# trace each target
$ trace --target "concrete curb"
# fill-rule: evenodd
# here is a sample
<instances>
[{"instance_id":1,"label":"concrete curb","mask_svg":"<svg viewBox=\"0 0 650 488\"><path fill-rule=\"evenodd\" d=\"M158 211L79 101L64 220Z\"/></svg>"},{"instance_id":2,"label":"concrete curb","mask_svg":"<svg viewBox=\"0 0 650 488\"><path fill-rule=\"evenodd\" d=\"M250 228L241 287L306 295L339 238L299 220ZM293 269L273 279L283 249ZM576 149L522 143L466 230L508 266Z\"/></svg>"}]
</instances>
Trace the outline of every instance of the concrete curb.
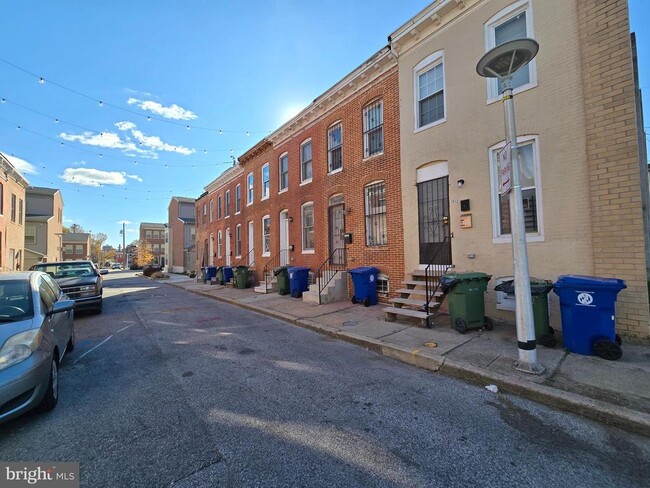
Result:
<instances>
[{"instance_id":1,"label":"concrete curb","mask_svg":"<svg viewBox=\"0 0 650 488\"><path fill-rule=\"evenodd\" d=\"M471 364L435 354L422 354L422 350L403 348L349 332L344 332L308 319L300 319L284 313L195 290L190 290L175 283L162 283L271 317L338 339L363 347L374 352L410 365L433 372L438 372L447 376L468 381L478 385L495 384L501 391L514 394L552 407L572 413L643 436L650 437L650 414L640 412L544 385L525 381L481 368Z\"/></svg>"}]
</instances>

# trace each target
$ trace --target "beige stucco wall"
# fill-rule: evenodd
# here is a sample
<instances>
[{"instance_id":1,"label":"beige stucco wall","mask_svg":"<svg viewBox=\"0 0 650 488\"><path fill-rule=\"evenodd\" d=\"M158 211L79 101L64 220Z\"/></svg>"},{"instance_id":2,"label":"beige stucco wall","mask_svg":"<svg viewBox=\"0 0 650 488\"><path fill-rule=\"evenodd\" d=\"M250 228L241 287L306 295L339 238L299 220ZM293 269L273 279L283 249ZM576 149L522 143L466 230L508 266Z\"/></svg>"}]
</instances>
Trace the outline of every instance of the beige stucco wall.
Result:
<instances>
[{"instance_id":1,"label":"beige stucco wall","mask_svg":"<svg viewBox=\"0 0 650 488\"><path fill-rule=\"evenodd\" d=\"M491 187L488 148L504 140L504 115L501 101L487 104L486 80L478 76L475 70L476 63L485 52L485 21L514 2L510 0L465 1L465 9L458 8L436 27L432 25L407 41L401 42L399 58L401 112L401 149L403 208L405 235L405 265L407 272L418 267L418 226L416 180L416 169L433 161L448 161L453 262L458 270L484 271L496 277L513 274L511 244L494 242ZM570 273L594 274L594 266L590 183L587 177L585 112L576 2L561 0L532 1L534 38L541 44L536 60L537 86L515 95L517 135L539 135L540 182L537 180L540 236L528 244L530 276L554 280L558 275ZM429 54L444 50L446 105L446 122L419 132L414 131L414 93L413 68ZM514 313L495 310L494 279L490 284L486 303L487 313L493 316L514 319ZM460 229L460 199L471 199L472 229ZM558 298L551 293L553 325L559 326ZM466 181L461 189L455 184L460 178Z\"/></svg>"},{"instance_id":2,"label":"beige stucco wall","mask_svg":"<svg viewBox=\"0 0 650 488\"><path fill-rule=\"evenodd\" d=\"M63 213L63 202L61 192L57 191L53 196L53 216L48 220L47 239L47 252L46 252L48 261L57 261L61 259L61 235L63 231L62 215Z\"/></svg>"}]
</instances>

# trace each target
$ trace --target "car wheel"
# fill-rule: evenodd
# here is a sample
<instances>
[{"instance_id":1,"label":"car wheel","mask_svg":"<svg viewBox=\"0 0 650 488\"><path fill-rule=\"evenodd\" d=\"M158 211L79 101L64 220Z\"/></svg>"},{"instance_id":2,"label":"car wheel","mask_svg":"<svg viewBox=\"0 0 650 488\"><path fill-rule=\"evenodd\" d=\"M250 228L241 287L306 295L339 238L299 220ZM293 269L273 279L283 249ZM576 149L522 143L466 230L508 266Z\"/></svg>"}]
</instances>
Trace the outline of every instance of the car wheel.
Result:
<instances>
[{"instance_id":1,"label":"car wheel","mask_svg":"<svg viewBox=\"0 0 650 488\"><path fill-rule=\"evenodd\" d=\"M66 353L71 352L74 350L76 341L74 324L72 327L70 338L66 347Z\"/></svg>"},{"instance_id":2,"label":"car wheel","mask_svg":"<svg viewBox=\"0 0 650 488\"><path fill-rule=\"evenodd\" d=\"M38 406L37 409L42 412L54 410L58 402L58 388L59 384L58 379L58 364L56 358L54 357L51 363L50 380L44 397Z\"/></svg>"}]
</instances>

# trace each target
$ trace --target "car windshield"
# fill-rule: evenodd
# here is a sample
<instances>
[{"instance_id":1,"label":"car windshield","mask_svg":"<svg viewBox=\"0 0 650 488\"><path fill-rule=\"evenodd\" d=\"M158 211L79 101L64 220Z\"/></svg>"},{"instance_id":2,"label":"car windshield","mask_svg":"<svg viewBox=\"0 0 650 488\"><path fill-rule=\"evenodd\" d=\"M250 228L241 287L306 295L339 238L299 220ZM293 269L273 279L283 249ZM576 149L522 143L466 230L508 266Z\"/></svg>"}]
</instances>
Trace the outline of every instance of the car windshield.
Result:
<instances>
[{"instance_id":1,"label":"car windshield","mask_svg":"<svg viewBox=\"0 0 650 488\"><path fill-rule=\"evenodd\" d=\"M4 280L0 282L0 322L12 322L24 320L33 317L33 306L31 288L28 280Z\"/></svg>"},{"instance_id":2,"label":"car windshield","mask_svg":"<svg viewBox=\"0 0 650 488\"><path fill-rule=\"evenodd\" d=\"M96 276L97 273L91 263L85 263L46 263L35 265L31 269L45 272L55 279L68 278L85 277Z\"/></svg>"}]
</instances>

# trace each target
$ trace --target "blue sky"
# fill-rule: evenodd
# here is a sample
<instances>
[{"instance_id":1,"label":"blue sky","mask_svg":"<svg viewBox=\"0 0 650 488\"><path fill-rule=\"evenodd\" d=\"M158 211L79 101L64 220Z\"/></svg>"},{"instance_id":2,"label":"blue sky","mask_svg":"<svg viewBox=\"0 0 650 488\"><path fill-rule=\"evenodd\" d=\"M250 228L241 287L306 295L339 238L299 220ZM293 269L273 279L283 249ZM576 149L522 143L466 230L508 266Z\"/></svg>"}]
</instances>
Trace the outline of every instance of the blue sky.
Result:
<instances>
[{"instance_id":1,"label":"blue sky","mask_svg":"<svg viewBox=\"0 0 650 488\"><path fill-rule=\"evenodd\" d=\"M241 154L386 44L388 35L429 4L430 0L329 0L227 1L115 0L108 2L22 0L18 2L3 0L3 38L0 55L0 151L14 158L32 185L61 188L65 204L65 225L80 224L88 231L107 233L109 245L121 244L120 221L127 221L127 243L136 239L139 222L165 222L171 195L197 197L205 186ZM650 18L644 0L630 0L632 30L637 33L642 88L646 97L646 126L650 126L650 33L642 32L642 23Z\"/></svg>"}]
</instances>

